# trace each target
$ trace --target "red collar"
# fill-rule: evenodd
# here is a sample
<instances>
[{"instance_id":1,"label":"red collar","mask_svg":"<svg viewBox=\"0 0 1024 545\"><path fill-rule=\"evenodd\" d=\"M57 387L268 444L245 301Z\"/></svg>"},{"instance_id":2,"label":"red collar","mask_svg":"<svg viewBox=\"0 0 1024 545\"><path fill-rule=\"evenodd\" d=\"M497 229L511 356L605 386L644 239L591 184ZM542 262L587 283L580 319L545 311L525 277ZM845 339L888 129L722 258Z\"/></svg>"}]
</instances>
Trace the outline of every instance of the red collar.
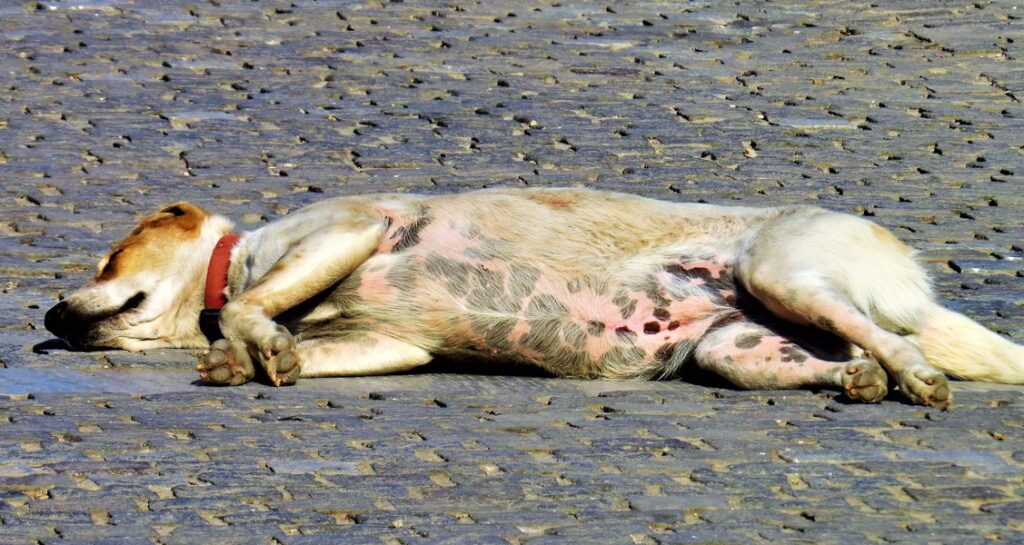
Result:
<instances>
[{"instance_id":1,"label":"red collar","mask_svg":"<svg viewBox=\"0 0 1024 545\"><path fill-rule=\"evenodd\" d=\"M219 311L227 302L225 291L228 281L228 273L231 253L242 236L238 234L232 233L221 237L216 244L211 256L207 271L204 300L204 308L200 316L200 327L204 334L212 341L221 338L219 330Z\"/></svg>"},{"instance_id":2,"label":"red collar","mask_svg":"<svg viewBox=\"0 0 1024 545\"><path fill-rule=\"evenodd\" d=\"M222 308L227 302L225 291L227 286L231 252L241 237L239 234L231 233L220 238L213 250L208 266L205 290L205 310L216 310Z\"/></svg>"}]
</instances>

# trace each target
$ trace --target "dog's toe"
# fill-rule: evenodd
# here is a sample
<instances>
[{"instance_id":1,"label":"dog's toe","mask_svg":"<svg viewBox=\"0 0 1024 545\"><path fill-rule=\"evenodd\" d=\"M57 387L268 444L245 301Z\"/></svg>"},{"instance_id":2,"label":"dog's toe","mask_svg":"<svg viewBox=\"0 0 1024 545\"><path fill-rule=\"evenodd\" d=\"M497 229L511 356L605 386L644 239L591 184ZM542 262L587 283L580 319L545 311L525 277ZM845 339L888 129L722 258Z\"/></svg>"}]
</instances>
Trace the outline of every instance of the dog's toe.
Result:
<instances>
[{"instance_id":1,"label":"dog's toe","mask_svg":"<svg viewBox=\"0 0 1024 545\"><path fill-rule=\"evenodd\" d=\"M257 339L257 345L259 349L259 353L265 359L271 359L278 355L291 350L295 348L295 339L287 329L282 326L275 324L275 331L261 339Z\"/></svg>"},{"instance_id":2,"label":"dog's toe","mask_svg":"<svg viewBox=\"0 0 1024 545\"><path fill-rule=\"evenodd\" d=\"M299 377L301 369L300 361L298 356L294 351L290 350L275 357L273 361L268 363L268 373L271 377L272 382L277 386L294 384Z\"/></svg>"},{"instance_id":3,"label":"dog's toe","mask_svg":"<svg viewBox=\"0 0 1024 545\"><path fill-rule=\"evenodd\" d=\"M208 351L201 357L197 367L202 380L209 383L219 385L238 385L243 384L251 380L256 373L244 343L240 341L230 341L222 339L213 343Z\"/></svg>"}]
</instances>

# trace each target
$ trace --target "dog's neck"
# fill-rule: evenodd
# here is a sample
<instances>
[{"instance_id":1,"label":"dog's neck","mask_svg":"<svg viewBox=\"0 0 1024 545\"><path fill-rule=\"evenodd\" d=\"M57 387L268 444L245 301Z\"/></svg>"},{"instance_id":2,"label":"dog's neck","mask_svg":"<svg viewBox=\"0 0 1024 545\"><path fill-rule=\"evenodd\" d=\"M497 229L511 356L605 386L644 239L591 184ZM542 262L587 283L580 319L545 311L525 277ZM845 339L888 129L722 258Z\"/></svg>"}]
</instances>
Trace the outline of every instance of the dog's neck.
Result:
<instances>
[{"instance_id":1,"label":"dog's neck","mask_svg":"<svg viewBox=\"0 0 1024 545\"><path fill-rule=\"evenodd\" d=\"M219 326L219 319L220 309L228 302L229 282L229 272L233 255L242 235L232 232L222 235L212 250L205 277L203 299L203 308L199 317L199 323L200 329L206 338L211 342L222 337Z\"/></svg>"},{"instance_id":2,"label":"dog's neck","mask_svg":"<svg viewBox=\"0 0 1024 545\"><path fill-rule=\"evenodd\" d=\"M240 234L240 238L231 250L229 262L227 270L226 282L223 288L223 294L226 301L229 301L245 290L249 281L250 266L248 262L250 256L253 231Z\"/></svg>"},{"instance_id":3,"label":"dog's neck","mask_svg":"<svg viewBox=\"0 0 1024 545\"><path fill-rule=\"evenodd\" d=\"M227 296L229 269L233 252L242 236L236 233L229 233L220 238L213 249L207 270L204 298L204 307L209 310L219 310L228 301Z\"/></svg>"},{"instance_id":4,"label":"dog's neck","mask_svg":"<svg viewBox=\"0 0 1024 545\"><path fill-rule=\"evenodd\" d=\"M241 238L231 252L227 278L227 284L224 292L229 302L269 272L288 249L289 231L295 227L284 222L276 222L241 234Z\"/></svg>"}]
</instances>

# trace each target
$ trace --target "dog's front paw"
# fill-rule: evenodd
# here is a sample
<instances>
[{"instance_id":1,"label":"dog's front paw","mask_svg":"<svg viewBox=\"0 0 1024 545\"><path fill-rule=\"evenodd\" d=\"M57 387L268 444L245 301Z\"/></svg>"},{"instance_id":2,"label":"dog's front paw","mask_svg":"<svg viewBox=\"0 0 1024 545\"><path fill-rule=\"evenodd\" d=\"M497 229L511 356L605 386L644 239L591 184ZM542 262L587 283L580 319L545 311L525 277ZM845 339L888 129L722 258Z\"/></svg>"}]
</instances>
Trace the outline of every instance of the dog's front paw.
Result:
<instances>
[{"instance_id":1,"label":"dog's front paw","mask_svg":"<svg viewBox=\"0 0 1024 545\"><path fill-rule=\"evenodd\" d=\"M887 374L877 362L872 359L864 358L858 358L847 364L842 375L842 383L845 394L852 400L862 401L868 403L877 403L884 399L888 390L887 386L888 378Z\"/></svg>"},{"instance_id":2,"label":"dog's front paw","mask_svg":"<svg viewBox=\"0 0 1024 545\"><path fill-rule=\"evenodd\" d=\"M951 402L951 394L946 376L940 371L927 367L907 368L896 376L896 380L901 392L906 399L916 404L925 405L941 409L947 409Z\"/></svg>"},{"instance_id":3,"label":"dog's front paw","mask_svg":"<svg viewBox=\"0 0 1024 545\"><path fill-rule=\"evenodd\" d=\"M255 376L255 369L244 342L221 339L213 343L208 351L201 356L197 368L203 381L213 384L222 385L239 385L250 381Z\"/></svg>"},{"instance_id":4,"label":"dog's front paw","mask_svg":"<svg viewBox=\"0 0 1024 545\"><path fill-rule=\"evenodd\" d=\"M273 333L257 341L257 347L260 363L265 370L268 378L273 385L277 386L294 384L299 377L301 368L299 358L295 350L295 339L287 329L277 324Z\"/></svg>"}]
</instances>

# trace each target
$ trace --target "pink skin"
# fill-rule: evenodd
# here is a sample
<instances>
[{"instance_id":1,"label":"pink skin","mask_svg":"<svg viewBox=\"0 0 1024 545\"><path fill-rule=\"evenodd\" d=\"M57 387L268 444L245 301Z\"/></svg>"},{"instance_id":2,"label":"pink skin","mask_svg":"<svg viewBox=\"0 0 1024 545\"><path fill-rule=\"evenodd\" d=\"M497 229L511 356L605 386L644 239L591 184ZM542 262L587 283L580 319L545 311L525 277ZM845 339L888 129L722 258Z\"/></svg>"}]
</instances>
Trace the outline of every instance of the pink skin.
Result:
<instances>
[{"instance_id":1,"label":"pink skin","mask_svg":"<svg viewBox=\"0 0 1024 545\"><path fill-rule=\"evenodd\" d=\"M360 282L356 294L361 298L366 300L379 301L394 298L394 291L386 278L391 266L380 266L378 267L371 267L364 271L360 275Z\"/></svg>"},{"instance_id":2,"label":"pink skin","mask_svg":"<svg viewBox=\"0 0 1024 545\"><path fill-rule=\"evenodd\" d=\"M627 300L636 302L632 313L626 319L614 300L617 293L622 300L621 286L612 286L596 291L585 286L572 294L566 285L568 279L557 275L544 275L538 281L532 292L519 301L519 308L526 308L530 298L546 295L553 297L568 309L566 320L573 321L587 333L582 349L595 363L611 350L624 346L637 347L647 354L645 360L652 360L660 347L683 342L693 342L702 337L721 315L721 306L709 294L701 294L670 302L659 308L645 292L630 290L625 293ZM418 255L431 255L493 271L508 272L510 264L504 261L473 258L471 250L479 247L481 242L465 236L466 229L447 219L437 218L418 229L418 241L412 254L404 259L418 259ZM357 295L364 300L385 303L400 297L388 280L388 273L395 264L384 258L380 264L368 267L362 272ZM658 279L663 283L686 281L695 286L707 284L706 278L716 279L727 274L727 268L714 261L701 260L681 264L684 270L703 269L696 276L675 276L663 271ZM487 345L486 341L468 320L460 320L447 334L448 342L498 356L500 351ZM509 333L507 340L519 356L532 360L542 360L550 355L537 353L523 345L524 337L532 331L527 317L520 312L518 321ZM378 249L379 255L395 251L403 234L415 227L416 218L395 216ZM417 297L434 297L440 292L416 288ZM440 309L450 304L452 309L445 314L458 313L459 300L433 307ZM446 318L439 316L439 327ZM594 324L602 324L596 333ZM453 327L449 324L438 330Z\"/></svg>"},{"instance_id":3,"label":"pink skin","mask_svg":"<svg viewBox=\"0 0 1024 545\"><path fill-rule=\"evenodd\" d=\"M656 307L647 294L635 291L627 292L628 298L636 301L635 309L629 318L623 318L621 311L609 293L597 293L585 288L575 293L567 293L560 283L540 281L537 292L551 294L566 304L570 318L585 328L592 322L604 324L603 331L597 335L588 335L584 351L597 362L606 352L626 343L640 347L649 355L665 344L699 339L715 321L715 311L719 308L710 298L697 296L671 302L666 308L670 317L660 319L654 316ZM511 340L518 343L522 335L529 331L529 326L521 321L512 331ZM634 335L621 335L626 329Z\"/></svg>"},{"instance_id":4,"label":"pink skin","mask_svg":"<svg viewBox=\"0 0 1024 545\"><path fill-rule=\"evenodd\" d=\"M783 337L765 332L760 328L751 328L741 323L724 329L718 334L709 336L697 353L697 359L700 366L722 376L738 386L749 388L790 388L819 385L824 386L842 386L842 375L849 363L823 360L810 355ZM759 335L756 345L750 347L741 340L744 335Z\"/></svg>"},{"instance_id":5,"label":"pink skin","mask_svg":"<svg viewBox=\"0 0 1024 545\"><path fill-rule=\"evenodd\" d=\"M469 250L478 247L480 243L468 239L459 232L455 225L441 221L430 224L421 231L420 235L423 242L418 248L420 251L427 250L442 257L476 263L466 258L465 253Z\"/></svg>"}]
</instances>

